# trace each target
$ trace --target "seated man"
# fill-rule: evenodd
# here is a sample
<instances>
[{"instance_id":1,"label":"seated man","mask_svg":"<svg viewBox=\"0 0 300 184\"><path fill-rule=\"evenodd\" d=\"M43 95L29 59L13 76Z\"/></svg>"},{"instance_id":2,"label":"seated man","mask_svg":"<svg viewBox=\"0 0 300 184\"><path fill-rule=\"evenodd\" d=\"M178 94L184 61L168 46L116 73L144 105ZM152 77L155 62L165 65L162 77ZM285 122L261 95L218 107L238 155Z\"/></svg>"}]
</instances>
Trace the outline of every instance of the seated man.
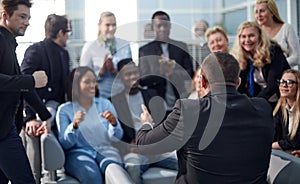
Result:
<instances>
[{"instance_id":1,"label":"seated man","mask_svg":"<svg viewBox=\"0 0 300 184\"><path fill-rule=\"evenodd\" d=\"M121 60L118 64L119 77L124 84L125 88L122 92L112 97L111 101L113 103L116 110L123 129L124 130L123 141L121 145L118 145L123 153L124 157L125 167L132 179L138 184L143 182L141 176L149 167L154 166L177 170L178 166L177 161L175 154L166 154L160 157L156 156L151 158L141 155L137 153L135 138L137 132L141 126L140 119L140 115L142 111L141 105L144 104L150 109L153 114L153 118L158 122L162 121L165 115L165 108L162 101L158 101L162 98L154 98L157 96L157 92L155 90L147 89L140 89L139 82L140 77L138 68L132 60L131 58Z\"/></svg>"},{"instance_id":2,"label":"seated man","mask_svg":"<svg viewBox=\"0 0 300 184\"><path fill-rule=\"evenodd\" d=\"M271 149L274 133L274 126L272 113L272 109L268 102L262 98L250 98L237 92L237 87L240 83L239 76L239 64L233 56L227 53L219 52L215 52L206 57L201 66L200 84L202 88L204 96L196 100L186 99L178 99L172 111L165 121L159 124L154 124L149 112L144 107L141 116L142 126L137 135L137 142L139 150L143 153L150 154L157 154L177 150L177 154L179 167L176 183L191 183L195 184L200 183L244 183L267 184L267 175L270 159Z\"/></svg>"}]
</instances>

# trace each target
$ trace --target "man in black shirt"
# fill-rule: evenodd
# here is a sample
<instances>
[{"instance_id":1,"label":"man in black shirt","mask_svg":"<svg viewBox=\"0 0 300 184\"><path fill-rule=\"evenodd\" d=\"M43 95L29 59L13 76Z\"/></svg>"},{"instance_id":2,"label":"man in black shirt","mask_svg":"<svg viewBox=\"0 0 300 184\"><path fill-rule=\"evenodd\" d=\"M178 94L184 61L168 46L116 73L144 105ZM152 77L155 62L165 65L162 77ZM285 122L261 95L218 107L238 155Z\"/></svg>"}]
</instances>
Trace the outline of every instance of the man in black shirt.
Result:
<instances>
[{"instance_id":1,"label":"man in black shirt","mask_svg":"<svg viewBox=\"0 0 300 184\"><path fill-rule=\"evenodd\" d=\"M33 176L31 172L30 165L20 138L18 134L16 126L21 127L22 125L22 97L32 106L37 109L41 120L46 122L37 130L43 132L47 131L46 126L51 115L36 94L35 89L43 87L47 84L47 77L44 71L37 71L30 75L21 75L15 51L17 46L16 39L17 36L23 36L29 24L30 12L31 3L27 0L2 0L0 7L0 41L1 45L0 50L0 115L0 184L8 183L9 179L13 184L35 184Z\"/></svg>"}]
</instances>

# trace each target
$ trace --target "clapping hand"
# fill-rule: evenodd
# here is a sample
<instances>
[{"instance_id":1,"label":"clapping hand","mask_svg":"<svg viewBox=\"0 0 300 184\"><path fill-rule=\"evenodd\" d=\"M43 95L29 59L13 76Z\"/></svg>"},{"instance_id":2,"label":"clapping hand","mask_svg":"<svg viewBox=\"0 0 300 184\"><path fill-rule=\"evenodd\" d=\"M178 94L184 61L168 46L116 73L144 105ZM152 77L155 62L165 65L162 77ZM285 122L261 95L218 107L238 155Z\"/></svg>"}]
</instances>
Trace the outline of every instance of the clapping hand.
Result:
<instances>
[{"instance_id":1,"label":"clapping hand","mask_svg":"<svg viewBox=\"0 0 300 184\"><path fill-rule=\"evenodd\" d=\"M73 127L78 127L80 123L84 120L85 116L86 113L82 111L78 111L74 114L73 123Z\"/></svg>"},{"instance_id":2,"label":"clapping hand","mask_svg":"<svg viewBox=\"0 0 300 184\"><path fill-rule=\"evenodd\" d=\"M110 111L106 110L104 113L100 113L100 116L106 119L112 126L116 126L117 124L117 122L115 116Z\"/></svg>"},{"instance_id":3,"label":"clapping hand","mask_svg":"<svg viewBox=\"0 0 300 184\"><path fill-rule=\"evenodd\" d=\"M160 65L160 73L162 74L166 74L168 76L172 74L176 65L176 64L175 60L164 57L163 53L160 57L159 61Z\"/></svg>"},{"instance_id":4,"label":"clapping hand","mask_svg":"<svg viewBox=\"0 0 300 184\"><path fill-rule=\"evenodd\" d=\"M101 69L99 73L99 76L103 76L106 71L109 71L114 74L117 72L116 67L115 69L112 61L112 56L107 54L104 59L104 62Z\"/></svg>"}]
</instances>

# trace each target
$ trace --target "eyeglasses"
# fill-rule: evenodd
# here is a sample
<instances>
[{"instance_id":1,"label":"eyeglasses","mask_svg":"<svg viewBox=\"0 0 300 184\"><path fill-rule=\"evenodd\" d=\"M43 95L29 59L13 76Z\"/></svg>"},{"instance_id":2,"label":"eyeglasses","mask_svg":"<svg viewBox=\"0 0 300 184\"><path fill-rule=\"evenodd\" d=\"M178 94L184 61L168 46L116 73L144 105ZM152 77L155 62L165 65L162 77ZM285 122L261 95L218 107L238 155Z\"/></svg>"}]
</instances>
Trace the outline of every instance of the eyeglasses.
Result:
<instances>
[{"instance_id":1,"label":"eyeglasses","mask_svg":"<svg viewBox=\"0 0 300 184\"><path fill-rule=\"evenodd\" d=\"M298 84L298 82L291 80L286 80L280 79L282 80L277 80L277 82L279 86L282 86L287 87L285 86L292 87L293 85L294 84Z\"/></svg>"},{"instance_id":2,"label":"eyeglasses","mask_svg":"<svg viewBox=\"0 0 300 184\"><path fill-rule=\"evenodd\" d=\"M72 30L64 30L63 32L68 34L68 36L71 36L72 34Z\"/></svg>"}]
</instances>

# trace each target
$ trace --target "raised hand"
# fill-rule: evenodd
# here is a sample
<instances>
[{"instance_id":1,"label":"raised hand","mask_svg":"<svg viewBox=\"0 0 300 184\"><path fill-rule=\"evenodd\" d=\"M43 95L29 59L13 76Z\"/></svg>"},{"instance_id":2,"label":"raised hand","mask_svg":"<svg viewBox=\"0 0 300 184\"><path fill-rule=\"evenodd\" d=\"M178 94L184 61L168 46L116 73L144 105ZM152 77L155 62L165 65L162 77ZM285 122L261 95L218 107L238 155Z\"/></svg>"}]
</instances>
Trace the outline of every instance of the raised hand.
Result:
<instances>
[{"instance_id":1,"label":"raised hand","mask_svg":"<svg viewBox=\"0 0 300 184\"><path fill-rule=\"evenodd\" d=\"M32 75L34 78L35 84L35 88L40 88L45 87L48 82L48 78L45 72L46 71L35 71Z\"/></svg>"},{"instance_id":2,"label":"raised hand","mask_svg":"<svg viewBox=\"0 0 300 184\"><path fill-rule=\"evenodd\" d=\"M154 123L152 117L147 109L147 108L143 103L141 106L143 112L141 113L140 118L142 124L145 124L143 123L148 122L152 124L153 127L154 125Z\"/></svg>"},{"instance_id":3,"label":"raised hand","mask_svg":"<svg viewBox=\"0 0 300 184\"><path fill-rule=\"evenodd\" d=\"M100 113L100 116L106 119L111 125L116 126L117 124L116 118L115 117L110 111L106 110L104 113Z\"/></svg>"}]
</instances>

